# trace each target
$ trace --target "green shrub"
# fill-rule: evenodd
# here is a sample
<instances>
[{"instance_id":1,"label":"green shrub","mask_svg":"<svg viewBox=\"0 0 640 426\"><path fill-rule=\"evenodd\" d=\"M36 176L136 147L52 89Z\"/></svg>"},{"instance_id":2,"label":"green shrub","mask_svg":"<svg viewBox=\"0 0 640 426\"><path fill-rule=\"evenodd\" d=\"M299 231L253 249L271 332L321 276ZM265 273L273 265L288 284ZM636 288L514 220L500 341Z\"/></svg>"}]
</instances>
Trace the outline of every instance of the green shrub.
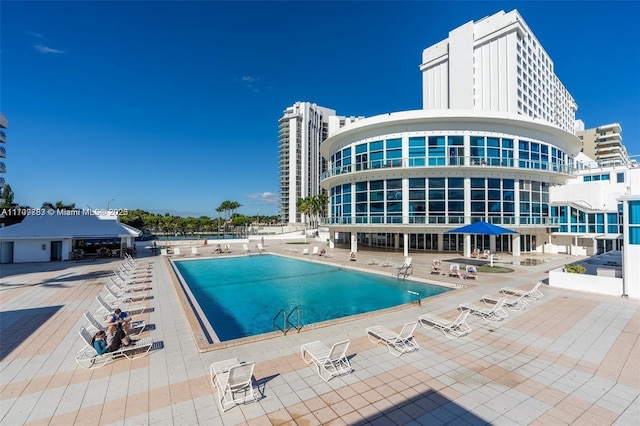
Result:
<instances>
[{"instance_id":1,"label":"green shrub","mask_svg":"<svg viewBox=\"0 0 640 426\"><path fill-rule=\"evenodd\" d=\"M586 273L586 269L583 265L579 264L566 264L568 265L564 265L564 270L569 273L575 273L582 274Z\"/></svg>"}]
</instances>

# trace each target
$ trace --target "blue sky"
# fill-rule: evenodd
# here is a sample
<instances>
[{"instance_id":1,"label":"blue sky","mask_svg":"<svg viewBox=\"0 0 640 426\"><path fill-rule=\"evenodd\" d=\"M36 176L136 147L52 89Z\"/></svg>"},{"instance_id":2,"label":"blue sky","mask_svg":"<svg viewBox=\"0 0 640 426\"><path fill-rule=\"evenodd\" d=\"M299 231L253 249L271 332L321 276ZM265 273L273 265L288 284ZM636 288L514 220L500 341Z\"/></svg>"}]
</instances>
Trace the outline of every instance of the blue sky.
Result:
<instances>
[{"instance_id":1,"label":"blue sky","mask_svg":"<svg viewBox=\"0 0 640 426\"><path fill-rule=\"evenodd\" d=\"M310 101L336 110L339 115L370 115L421 108L421 75L418 68L423 49L447 37L449 31L462 24L504 10L518 9L554 62L556 73L580 106L576 115L589 127L620 121L623 140L630 154L640 154L640 38L636 32L640 16L640 2L251 2L0 2L0 110L9 120L5 179L12 187L18 203L38 208L44 201L74 203L81 208L139 208L160 213L216 216L215 209L226 199L241 203L240 214L277 214L278 172L277 122L286 107L297 101Z\"/></svg>"}]
</instances>

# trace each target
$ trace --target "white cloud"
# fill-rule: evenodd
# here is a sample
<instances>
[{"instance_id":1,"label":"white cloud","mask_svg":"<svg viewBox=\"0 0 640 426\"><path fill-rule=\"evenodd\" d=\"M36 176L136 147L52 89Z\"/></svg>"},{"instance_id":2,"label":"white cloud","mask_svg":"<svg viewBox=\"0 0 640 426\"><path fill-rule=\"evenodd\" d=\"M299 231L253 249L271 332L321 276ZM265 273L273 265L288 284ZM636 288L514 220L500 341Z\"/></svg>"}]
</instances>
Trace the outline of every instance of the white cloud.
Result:
<instances>
[{"instance_id":1,"label":"white cloud","mask_svg":"<svg viewBox=\"0 0 640 426\"><path fill-rule=\"evenodd\" d=\"M270 192L264 192L260 193L255 193L247 194L246 197L252 199L260 201L266 204L277 204L278 202L278 194L277 194Z\"/></svg>"},{"instance_id":2,"label":"white cloud","mask_svg":"<svg viewBox=\"0 0 640 426\"><path fill-rule=\"evenodd\" d=\"M48 54L50 53L55 54L61 54L65 52L62 50L57 49L42 45L43 44L38 44L33 46L35 49L41 53Z\"/></svg>"},{"instance_id":3,"label":"white cloud","mask_svg":"<svg viewBox=\"0 0 640 426\"><path fill-rule=\"evenodd\" d=\"M39 33L31 31L25 31L25 33L29 36L36 38L43 38L43 36Z\"/></svg>"},{"instance_id":4,"label":"white cloud","mask_svg":"<svg viewBox=\"0 0 640 426\"><path fill-rule=\"evenodd\" d=\"M260 77L256 77L247 75L241 77L240 81L244 84L246 88L256 93L260 93L261 92L261 88L259 87L260 83Z\"/></svg>"}]
</instances>

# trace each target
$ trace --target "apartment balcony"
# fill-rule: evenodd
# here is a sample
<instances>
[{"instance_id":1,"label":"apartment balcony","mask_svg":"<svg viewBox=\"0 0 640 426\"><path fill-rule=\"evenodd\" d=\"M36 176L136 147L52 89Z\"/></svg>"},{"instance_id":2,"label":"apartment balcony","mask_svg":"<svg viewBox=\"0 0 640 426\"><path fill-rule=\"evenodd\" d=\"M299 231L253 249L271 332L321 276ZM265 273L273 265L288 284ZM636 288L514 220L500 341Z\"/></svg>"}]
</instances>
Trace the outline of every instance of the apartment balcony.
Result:
<instances>
[{"instance_id":1,"label":"apartment balcony","mask_svg":"<svg viewBox=\"0 0 640 426\"><path fill-rule=\"evenodd\" d=\"M479 221L485 221L496 225L508 227L512 229L519 226L542 228L556 227L557 219L552 217L530 216L509 216L497 217L475 216L435 216L417 215L405 216L389 214L380 214L378 215L358 215L335 217L323 217L321 221L321 225L347 225L354 226L385 225L393 227L403 227L428 226L436 227L451 226L457 227L466 223L473 223Z\"/></svg>"},{"instance_id":2,"label":"apartment balcony","mask_svg":"<svg viewBox=\"0 0 640 426\"><path fill-rule=\"evenodd\" d=\"M432 157L401 158L388 160L379 160L345 165L328 170L321 175L321 181L337 176L352 173L375 173L385 170L391 170L401 168L410 169L419 168L430 169L442 167L450 170L457 169L465 169L469 171L477 171L481 167L490 170L502 169L503 172L515 169L534 171L541 174L555 173L568 174L573 174L576 170L564 164L557 164L547 161L539 161L509 158L471 157Z\"/></svg>"},{"instance_id":3,"label":"apartment balcony","mask_svg":"<svg viewBox=\"0 0 640 426\"><path fill-rule=\"evenodd\" d=\"M6 142L6 135L4 131L0 130L0 142L2 143Z\"/></svg>"},{"instance_id":4,"label":"apartment balcony","mask_svg":"<svg viewBox=\"0 0 640 426\"><path fill-rule=\"evenodd\" d=\"M4 162L0 162L0 173L6 173L6 167Z\"/></svg>"},{"instance_id":5,"label":"apartment balcony","mask_svg":"<svg viewBox=\"0 0 640 426\"><path fill-rule=\"evenodd\" d=\"M6 117L4 115L0 114L0 128L8 128L8 121Z\"/></svg>"},{"instance_id":6,"label":"apartment balcony","mask_svg":"<svg viewBox=\"0 0 640 426\"><path fill-rule=\"evenodd\" d=\"M6 148L1 146L0 147L0 158L6 158Z\"/></svg>"},{"instance_id":7,"label":"apartment balcony","mask_svg":"<svg viewBox=\"0 0 640 426\"><path fill-rule=\"evenodd\" d=\"M4 178L2 177L0 177L0 188L4 188L6 186L6 182Z\"/></svg>"}]
</instances>

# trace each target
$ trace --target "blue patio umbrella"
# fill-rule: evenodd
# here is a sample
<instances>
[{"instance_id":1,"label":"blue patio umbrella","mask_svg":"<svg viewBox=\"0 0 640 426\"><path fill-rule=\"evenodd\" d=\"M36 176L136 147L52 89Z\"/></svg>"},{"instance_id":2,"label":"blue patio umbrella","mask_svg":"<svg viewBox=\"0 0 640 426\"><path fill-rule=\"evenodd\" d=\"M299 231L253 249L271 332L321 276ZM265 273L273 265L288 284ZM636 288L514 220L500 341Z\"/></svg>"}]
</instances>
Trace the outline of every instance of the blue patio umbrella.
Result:
<instances>
[{"instance_id":1,"label":"blue patio umbrella","mask_svg":"<svg viewBox=\"0 0 640 426\"><path fill-rule=\"evenodd\" d=\"M470 224L444 232L450 234L470 234L493 235L514 234L518 234L518 232L482 221L480 221Z\"/></svg>"},{"instance_id":2,"label":"blue patio umbrella","mask_svg":"<svg viewBox=\"0 0 640 426\"><path fill-rule=\"evenodd\" d=\"M474 223L470 224L444 232L448 234L468 234L491 235L497 236L507 234L518 234L518 232L482 221L479 221ZM493 266L493 254L491 254L490 259L490 265Z\"/></svg>"}]
</instances>

